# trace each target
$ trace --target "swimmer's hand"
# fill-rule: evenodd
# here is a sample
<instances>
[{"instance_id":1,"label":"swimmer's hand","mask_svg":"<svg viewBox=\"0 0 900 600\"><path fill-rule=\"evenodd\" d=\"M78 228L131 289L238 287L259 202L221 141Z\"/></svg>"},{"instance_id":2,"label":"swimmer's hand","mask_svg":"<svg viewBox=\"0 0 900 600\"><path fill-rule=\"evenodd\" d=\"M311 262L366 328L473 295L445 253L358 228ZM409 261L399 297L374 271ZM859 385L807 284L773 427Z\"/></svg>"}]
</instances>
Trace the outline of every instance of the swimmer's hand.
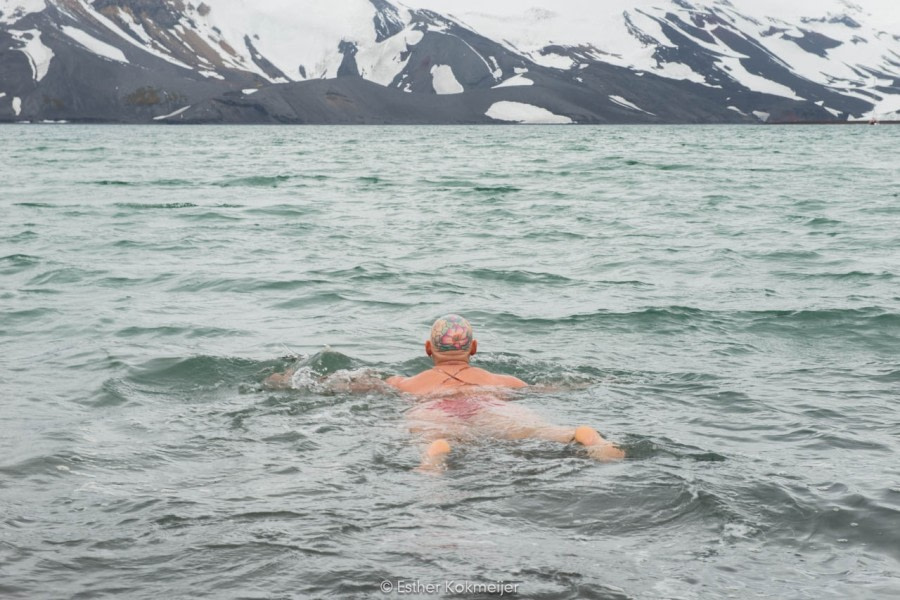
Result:
<instances>
[{"instance_id":1,"label":"swimmer's hand","mask_svg":"<svg viewBox=\"0 0 900 600\"><path fill-rule=\"evenodd\" d=\"M625 457L624 451L605 439L595 430L588 426L581 426L575 429L574 437L574 441L584 445L590 457L603 462L619 460Z\"/></svg>"}]
</instances>

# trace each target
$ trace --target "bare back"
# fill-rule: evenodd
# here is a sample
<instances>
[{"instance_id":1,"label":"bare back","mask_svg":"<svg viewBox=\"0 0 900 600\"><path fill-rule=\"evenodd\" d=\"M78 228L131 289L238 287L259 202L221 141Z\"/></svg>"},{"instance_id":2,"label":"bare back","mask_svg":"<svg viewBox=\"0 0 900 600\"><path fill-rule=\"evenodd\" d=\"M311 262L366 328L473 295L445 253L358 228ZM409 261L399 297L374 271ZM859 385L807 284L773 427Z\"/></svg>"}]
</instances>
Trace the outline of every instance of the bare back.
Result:
<instances>
[{"instance_id":1,"label":"bare back","mask_svg":"<svg viewBox=\"0 0 900 600\"><path fill-rule=\"evenodd\" d=\"M465 387L494 387L517 388L527 387L526 383L515 377L511 376L494 374L478 367L454 365L450 366L438 365L411 377L402 377L398 376L387 379L387 383L404 392L422 396Z\"/></svg>"}]
</instances>

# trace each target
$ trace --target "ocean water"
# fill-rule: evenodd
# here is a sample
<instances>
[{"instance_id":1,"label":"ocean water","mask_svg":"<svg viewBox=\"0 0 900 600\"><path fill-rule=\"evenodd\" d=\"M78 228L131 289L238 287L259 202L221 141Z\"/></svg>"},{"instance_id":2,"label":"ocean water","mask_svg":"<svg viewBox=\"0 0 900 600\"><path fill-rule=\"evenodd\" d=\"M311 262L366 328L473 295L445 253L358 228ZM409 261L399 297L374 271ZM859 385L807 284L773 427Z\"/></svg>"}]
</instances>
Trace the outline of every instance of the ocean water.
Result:
<instances>
[{"instance_id":1,"label":"ocean water","mask_svg":"<svg viewBox=\"0 0 900 600\"><path fill-rule=\"evenodd\" d=\"M0 129L0 592L3 598L260 598L497 597L502 583L506 598L897 598L900 589L900 127L217 127L9 126ZM513 399L557 424L590 423L628 451L626 461L596 464L576 448L547 442L476 439L455 446L446 472L436 476L416 472L421 443L403 424L414 399L383 392L347 393L340 381L424 370L423 341L434 318L451 310L471 318L480 344L477 365L543 386ZM267 390L264 378L291 365L302 367L292 390Z\"/></svg>"}]
</instances>

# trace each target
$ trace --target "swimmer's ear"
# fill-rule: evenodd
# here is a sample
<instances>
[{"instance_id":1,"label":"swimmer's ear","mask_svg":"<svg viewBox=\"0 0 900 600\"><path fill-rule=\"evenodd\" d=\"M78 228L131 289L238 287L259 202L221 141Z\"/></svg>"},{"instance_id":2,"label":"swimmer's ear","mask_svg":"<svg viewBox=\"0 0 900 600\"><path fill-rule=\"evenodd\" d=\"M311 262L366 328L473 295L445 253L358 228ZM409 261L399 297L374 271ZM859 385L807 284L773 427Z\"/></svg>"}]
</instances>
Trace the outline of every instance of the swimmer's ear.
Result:
<instances>
[{"instance_id":1,"label":"swimmer's ear","mask_svg":"<svg viewBox=\"0 0 900 600\"><path fill-rule=\"evenodd\" d=\"M477 340L473 340L470 348L469 355L471 356L476 354L477 350Z\"/></svg>"},{"instance_id":2,"label":"swimmer's ear","mask_svg":"<svg viewBox=\"0 0 900 600\"><path fill-rule=\"evenodd\" d=\"M433 351L430 339L425 342L425 349L426 355L430 357L433 355Z\"/></svg>"}]
</instances>

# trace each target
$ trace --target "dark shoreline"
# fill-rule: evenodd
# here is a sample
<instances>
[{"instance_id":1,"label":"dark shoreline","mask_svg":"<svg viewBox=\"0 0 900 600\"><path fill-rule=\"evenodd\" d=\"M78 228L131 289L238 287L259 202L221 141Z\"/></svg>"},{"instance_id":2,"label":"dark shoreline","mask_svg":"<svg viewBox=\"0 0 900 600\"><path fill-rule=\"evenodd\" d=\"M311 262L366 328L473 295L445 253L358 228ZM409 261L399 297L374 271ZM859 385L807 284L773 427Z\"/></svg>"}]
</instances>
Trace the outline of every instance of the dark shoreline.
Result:
<instances>
[{"instance_id":1,"label":"dark shoreline","mask_svg":"<svg viewBox=\"0 0 900 600\"><path fill-rule=\"evenodd\" d=\"M500 122L492 123L467 123L463 122L455 123L326 123L322 122L292 123L265 123L243 122L226 123L179 121L132 122L93 120L62 120L55 121L16 121L0 120L0 126L17 125L71 125L180 126L196 125L217 126L354 126L392 127L443 126L449 127L460 126L483 126L487 127L508 126L544 127L633 126L745 126L753 127L758 126L830 125L838 126L851 125L900 125L900 120L889 120L872 123L864 121L785 121L752 123L738 122L682 123L677 122L665 123L572 123L568 124Z\"/></svg>"}]
</instances>

